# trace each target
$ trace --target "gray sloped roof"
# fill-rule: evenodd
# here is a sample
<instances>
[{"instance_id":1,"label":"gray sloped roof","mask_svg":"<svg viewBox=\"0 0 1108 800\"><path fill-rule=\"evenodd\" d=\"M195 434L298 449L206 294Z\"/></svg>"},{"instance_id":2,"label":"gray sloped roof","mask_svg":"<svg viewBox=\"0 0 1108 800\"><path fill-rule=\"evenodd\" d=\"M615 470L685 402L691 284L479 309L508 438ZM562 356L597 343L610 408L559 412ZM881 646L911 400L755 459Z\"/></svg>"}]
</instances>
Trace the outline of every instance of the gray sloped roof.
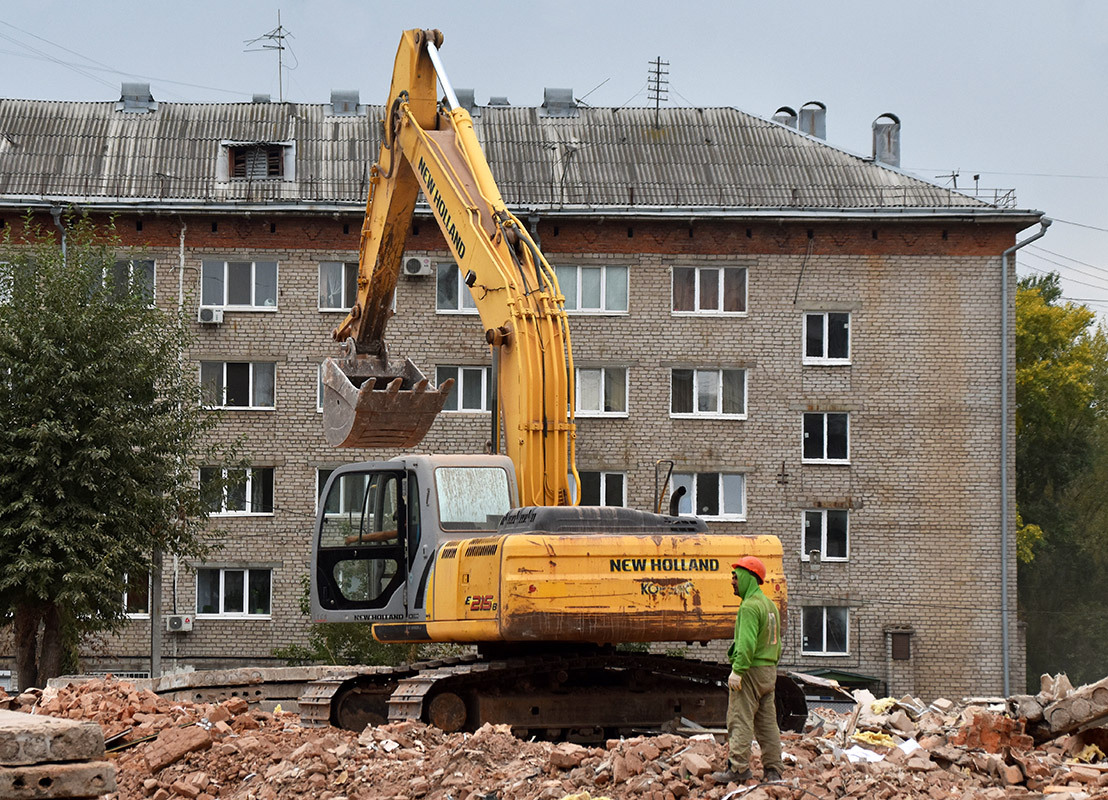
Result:
<instances>
[{"instance_id":1,"label":"gray sloped roof","mask_svg":"<svg viewBox=\"0 0 1108 800\"><path fill-rule=\"evenodd\" d=\"M998 208L842 150L778 124L731 108L662 108L657 129L652 108L581 108L569 117L553 117L530 107L481 107L474 124L506 203L513 208L720 210L792 209L820 212L855 209L996 212ZM331 116L326 104L266 103L208 104L161 103L150 113L124 113L113 103L0 100L0 202L47 200L103 205L199 206L213 204L356 208L365 203L368 170L377 153L383 106L368 106L365 116ZM225 142L295 143L295 180L218 180L217 169Z\"/></svg>"}]
</instances>

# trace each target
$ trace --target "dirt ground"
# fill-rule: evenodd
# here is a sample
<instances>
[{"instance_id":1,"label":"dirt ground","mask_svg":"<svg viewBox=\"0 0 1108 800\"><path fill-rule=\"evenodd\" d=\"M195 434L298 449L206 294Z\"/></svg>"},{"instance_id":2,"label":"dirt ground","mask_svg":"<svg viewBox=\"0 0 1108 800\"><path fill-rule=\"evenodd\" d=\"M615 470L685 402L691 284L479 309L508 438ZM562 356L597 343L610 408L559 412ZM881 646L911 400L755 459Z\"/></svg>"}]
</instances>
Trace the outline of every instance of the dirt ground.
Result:
<instances>
[{"instance_id":1,"label":"dirt ground","mask_svg":"<svg viewBox=\"0 0 1108 800\"><path fill-rule=\"evenodd\" d=\"M8 698L0 691L0 708L96 722L103 728L111 760L117 768L118 789L107 800L177 800L316 798L320 800L582 800L640 798L645 800L807 798L930 798L1016 798L1048 796L1054 800L1108 800L1108 764L1088 733L1035 743L1024 723L993 701L961 702L860 698L854 714L814 711L806 733L783 735L787 769L780 784L717 785L710 772L726 767L726 750L710 733L691 737L669 734L608 741L603 748L518 740L506 726L485 726L474 733L448 733L414 722L369 727L361 733L303 728L296 713L265 713L236 698L218 705L171 701L122 681L107 679ZM762 774L757 755L753 765L755 778Z\"/></svg>"}]
</instances>

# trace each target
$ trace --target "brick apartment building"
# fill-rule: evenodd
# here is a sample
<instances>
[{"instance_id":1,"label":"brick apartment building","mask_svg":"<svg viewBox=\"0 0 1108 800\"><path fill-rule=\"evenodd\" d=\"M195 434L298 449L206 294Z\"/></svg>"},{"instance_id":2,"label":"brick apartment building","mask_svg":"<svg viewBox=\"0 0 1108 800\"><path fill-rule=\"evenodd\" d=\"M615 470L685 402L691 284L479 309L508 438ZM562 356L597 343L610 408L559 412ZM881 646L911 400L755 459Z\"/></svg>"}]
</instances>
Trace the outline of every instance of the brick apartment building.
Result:
<instances>
[{"instance_id":1,"label":"brick apartment building","mask_svg":"<svg viewBox=\"0 0 1108 800\"><path fill-rule=\"evenodd\" d=\"M467 104L506 202L531 227L558 273L569 305L577 375L578 459L584 500L649 508L654 503L655 461L669 458L712 530L775 534L783 543L791 601L783 665L874 681L875 690L931 696L999 692L1002 686L1001 507L1014 508L1013 482L1001 497L1001 255L1041 214L949 191L899 170L899 121L888 115L874 123L875 155L861 158L825 143L822 105L780 110L772 121L729 108L648 109L578 107L566 91L549 90L541 107ZM199 565L166 559L161 608L151 609L145 585L127 595L133 621L126 632L88 651L88 669L149 670L150 628L168 614L196 614L193 631L163 636L163 669L275 664L272 649L304 639L307 624L298 607L320 483L339 464L396 453L332 449L322 438L319 366L335 349L329 334L349 306L370 163L376 158L382 107L359 105L356 93L335 92L330 103L183 104L155 102L144 86L127 84L118 103L0 100L0 224L16 225L29 208L52 225L51 212L71 205L98 215L114 214L136 274L154 282L156 303L203 314L190 367L219 390L228 437L245 434L251 466L245 496L228 497L217 523L228 535L217 560ZM457 378L460 390L419 450L481 453L489 436L488 352L479 321L426 206L417 211L388 337L393 352L411 357L427 375ZM1021 684L1024 659L1015 613L1015 546L1008 548L1010 675ZM718 658L719 648L693 648L689 655Z\"/></svg>"}]
</instances>

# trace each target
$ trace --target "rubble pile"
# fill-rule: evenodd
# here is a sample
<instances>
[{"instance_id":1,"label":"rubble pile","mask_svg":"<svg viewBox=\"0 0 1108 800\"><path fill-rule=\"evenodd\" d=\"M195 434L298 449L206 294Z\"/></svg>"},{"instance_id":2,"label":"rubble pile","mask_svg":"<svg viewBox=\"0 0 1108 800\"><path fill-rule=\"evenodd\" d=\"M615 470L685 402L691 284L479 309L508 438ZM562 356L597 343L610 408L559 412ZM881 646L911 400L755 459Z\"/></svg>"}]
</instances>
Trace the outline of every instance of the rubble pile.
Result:
<instances>
[{"instance_id":1,"label":"rubble pile","mask_svg":"<svg viewBox=\"0 0 1108 800\"><path fill-rule=\"evenodd\" d=\"M111 679L6 698L0 690L0 707L100 723L117 770L118 787L108 800L273 800L289 798L328 800L555 800L597 798L659 800L779 800L783 798L894 798L986 800L1047 796L1055 800L1108 800L1108 763L1099 744L1108 731L1097 727L1049 738L1049 712L1032 724L1014 713L1028 698L985 698L924 703L912 697L877 699L865 692L853 693L857 702L851 714L815 709L806 733L783 735L787 769L782 783L745 786L717 785L710 774L726 764L726 749L710 731L687 737L672 733L609 741L603 746L518 740L506 726L486 725L474 733L446 734L436 728L410 722L371 726L361 733L302 728L296 713L260 711L239 697L218 704L172 701ZM1044 710L1084 692L1056 679L1034 701ZM762 773L756 754L753 774Z\"/></svg>"}]
</instances>

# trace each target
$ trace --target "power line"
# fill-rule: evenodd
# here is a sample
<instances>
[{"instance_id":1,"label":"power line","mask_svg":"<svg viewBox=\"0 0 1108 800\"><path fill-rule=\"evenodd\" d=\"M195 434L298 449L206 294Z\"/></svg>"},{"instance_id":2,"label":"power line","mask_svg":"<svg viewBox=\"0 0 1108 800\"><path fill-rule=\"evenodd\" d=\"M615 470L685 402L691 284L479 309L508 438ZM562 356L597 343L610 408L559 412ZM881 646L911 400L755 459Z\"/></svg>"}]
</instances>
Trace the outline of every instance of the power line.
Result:
<instances>
[{"instance_id":1,"label":"power line","mask_svg":"<svg viewBox=\"0 0 1108 800\"><path fill-rule=\"evenodd\" d=\"M1065 277L1064 280L1090 288L1104 290L1108 290L1108 287L1088 283L1073 278ZM1045 270L1030 265L1024 264L1026 268L1043 275L1058 274L1051 270Z\"/></svg>"},{"instance_id":2,"label":"power line","mask_svg":"<svg viewBox=\"0 0 1108 800\"><path fill-rule=\"evenodd\" d=\"M1108 233L1108 228L1105 228L1091 225L1075 222L1060 218L1052 215L1051 218L1054 222L1058 222L1069 225L1098 231Z\"/></svg>"},{"instance_id":3,"label":"power line","mask_svg":"<svg viewBox=\"0 0 1108 800\"><path fill-rule=\"evenodd\" d=\"M95 72L106 72L124 77L141 79L164 84L169 84L218 92L240 96L250 96L250 92L232 90L124 71L95 60L5 22L0 19L0 23L40 40L91 63L87 64L79 64L61 59L39 50L5 34L0 34L0 38L8 41L31 52L0 51L13 56L45 61L70 69L90 79L115 89L116 85L90 73Z\"/></svg>"},{"instance_id":4,"label":"power line","mask_svg":"<svg viewBox=\"0 0 1108 800\"><path fill-rule=\"evenodd\" d=\"M1047 253L1054 256L1086 266L1099 271L1108 272L1108 268L1100 267L1050 250L1036 245L1029 245L1030 249Z\"/></svg>"},{"instance_id":5,"label":"power line","mask_svg":"<svg viewBox=\"0 0 1108 800\"><path fill-rule=\"evenodd\" d=\"M1026 253L1025 256L1037 259L1053 265L1065 270L1074 272L1096 280L1103 280L1108 281L1108 279L1096 274L1088 272L1061 262L1033 253Z\"/></svg>"}]
</instances>

